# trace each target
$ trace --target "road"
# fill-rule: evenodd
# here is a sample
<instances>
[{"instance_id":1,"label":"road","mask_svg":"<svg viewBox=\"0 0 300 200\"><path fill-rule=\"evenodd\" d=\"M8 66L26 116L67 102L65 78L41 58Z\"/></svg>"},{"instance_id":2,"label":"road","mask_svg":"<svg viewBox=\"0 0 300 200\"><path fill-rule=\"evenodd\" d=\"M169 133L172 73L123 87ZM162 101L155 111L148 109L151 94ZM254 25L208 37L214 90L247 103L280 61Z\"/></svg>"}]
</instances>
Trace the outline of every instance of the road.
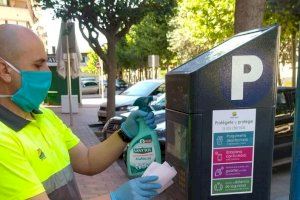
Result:
<instances>
[{"instance_id":1,"label":"road","mask_svg":"<svg viewBox=\"0 0 300 200\"><path fill-rule=\"evenodd\" d=\"M82 95L82 97L81 101L82 105L99 105L103 102L106 101L106 95L105 93L104 98L101 98L101 95L97 94L91 94L87 95ZM119 94L123 91L116 91L116 94Z\"/></svg>"},{"instance_id":2,"label":"road","mask_svg":"<svg viewBox=\"0 0 300 200\"><path fill-rule=\"evenodd\" d=\"M290 170L291 166L289 165L285 165L283 166L274 168L273 171L272 181L271 186L271 200L287 200L289 199L290 181Z\"/></svg>"}]
</instances>

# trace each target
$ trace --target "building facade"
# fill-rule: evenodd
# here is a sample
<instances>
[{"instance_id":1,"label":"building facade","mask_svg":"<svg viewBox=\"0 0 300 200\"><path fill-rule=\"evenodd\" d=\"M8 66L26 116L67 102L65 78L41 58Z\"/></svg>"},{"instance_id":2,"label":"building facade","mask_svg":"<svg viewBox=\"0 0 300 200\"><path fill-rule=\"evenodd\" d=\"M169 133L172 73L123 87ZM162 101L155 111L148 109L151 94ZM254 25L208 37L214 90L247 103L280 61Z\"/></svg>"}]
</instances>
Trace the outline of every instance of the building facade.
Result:
<instances>
[{"instance_id":1,"label":"building facade","mask_svg":"<svg viewBox=\"0 0 300 200\"><path fill-rule=\"evenodd\" d=\"M37 21L37 19L34 13L32 3L34 2L30 0L0 0L0 24L16 24L24 26L30 28L34 27L33 26Z\"/></svg>"},{"instance_id":2,"label":"building facade","mask_svg":"<svg viewBox=\"0 0 300 200\"><path fill-rule=\"evenodd\" d=\"M47 46L47 34L42 26L39 25L38 20L41 10L38 8L34 8L33 6L35 1L33 0L0 0L0 24L17 24L31 29L41 38L46 48Z\"/></svg>"}]
</instances>

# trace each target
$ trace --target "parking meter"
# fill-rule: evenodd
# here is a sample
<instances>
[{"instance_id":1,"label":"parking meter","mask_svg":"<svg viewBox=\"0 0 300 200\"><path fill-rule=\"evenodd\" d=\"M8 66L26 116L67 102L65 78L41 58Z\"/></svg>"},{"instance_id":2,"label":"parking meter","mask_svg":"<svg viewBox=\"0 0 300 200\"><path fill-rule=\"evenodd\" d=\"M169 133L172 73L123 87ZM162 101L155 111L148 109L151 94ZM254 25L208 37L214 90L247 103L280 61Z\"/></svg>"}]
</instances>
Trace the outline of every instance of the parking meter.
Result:
<instances>
[{"instance_id":1,"label":"parking meter","mask_svg":"<svg viewBox=\"0 0 300 200\"><path fill-rule=\"evenodd\" d=\"M274 26L263 29L258 29L238 34L216 47L204 53L169 72L166 76L166 97L167 101L166 112L167 139L166 148L166 161L176 168L178 173L173 184L167 191L169 199L210 200L266 200L270 199L270 189L272 169L276 85L276 76L279 42L279 26Z\"/></svg>"}]
</instances>

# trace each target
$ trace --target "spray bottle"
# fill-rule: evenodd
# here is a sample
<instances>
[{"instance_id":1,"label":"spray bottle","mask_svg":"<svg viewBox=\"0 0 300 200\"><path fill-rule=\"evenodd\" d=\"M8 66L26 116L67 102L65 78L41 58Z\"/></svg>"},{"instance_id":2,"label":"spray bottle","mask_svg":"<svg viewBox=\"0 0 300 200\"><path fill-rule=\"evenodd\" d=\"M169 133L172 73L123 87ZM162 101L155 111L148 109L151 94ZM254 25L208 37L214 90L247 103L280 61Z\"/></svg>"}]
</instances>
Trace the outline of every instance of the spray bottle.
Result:
<instances>
[{"instance_id":1,"label":"spray bottle","mask_svg":"<svg viewBox=\"0 0 300 200\"><path fill-rule=\"evenodd\" d=\"M155 131L148 127L143 118L138 118L139 127L139 131L137 135L130 143L128 147L127 154L127 171L129 177L134 177L141 176L148 167L152 162L156 162L161 163L161 151L157 135ZM154 99L151 97L141 97L136 100L133 106L138 106L141 111L147 112L151 112L152 110L148 104Z\"/></svg>"}]
</instances>

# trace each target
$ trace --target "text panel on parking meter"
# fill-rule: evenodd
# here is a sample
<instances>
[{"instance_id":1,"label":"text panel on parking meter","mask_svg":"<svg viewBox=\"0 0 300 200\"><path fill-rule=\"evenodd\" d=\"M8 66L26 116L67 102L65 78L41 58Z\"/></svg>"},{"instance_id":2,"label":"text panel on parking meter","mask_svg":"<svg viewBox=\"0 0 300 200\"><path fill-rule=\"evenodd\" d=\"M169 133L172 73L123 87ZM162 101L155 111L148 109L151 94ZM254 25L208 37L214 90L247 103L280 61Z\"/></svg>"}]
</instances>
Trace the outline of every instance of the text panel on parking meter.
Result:
<instances>
[{"instance_id":1,"label":"text panel on parking meter","mask_svg":"<svg viewBox=\"0 0 300 200\"><path fill-rule=\"evenodd\" d=\"M256 109L241 109L237 110L213 110L212 135L212 147L211 192L211 196L220 195L242 193L251 193L253 184L253 171L255 139L255 131Z\"/></svg>"}]
</instances>

